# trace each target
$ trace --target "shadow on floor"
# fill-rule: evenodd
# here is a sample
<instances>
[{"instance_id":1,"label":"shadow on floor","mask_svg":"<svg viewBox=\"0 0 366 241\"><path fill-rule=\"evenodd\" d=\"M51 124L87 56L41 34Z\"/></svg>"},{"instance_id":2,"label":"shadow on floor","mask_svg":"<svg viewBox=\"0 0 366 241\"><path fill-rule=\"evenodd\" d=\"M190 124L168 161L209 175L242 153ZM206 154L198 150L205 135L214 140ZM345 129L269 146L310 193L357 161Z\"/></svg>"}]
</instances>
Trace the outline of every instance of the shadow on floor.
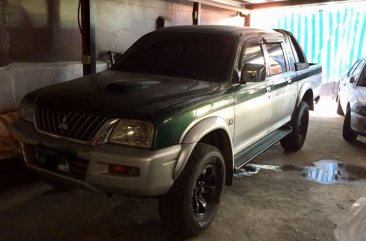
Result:
<instances>
[{"instance_id":1,"label":"shadow on floor","mask_svg":"<svg viewBox=\"0 0 366 241\"><path fill-rule=\"evenodd\" d=\"M26 185L32 182L40 180L41 178L27 168L24 162L21 158L14 157L12 158L0 160L0 193L8 191L17 187Z\"/></svg>"}]
</instances>

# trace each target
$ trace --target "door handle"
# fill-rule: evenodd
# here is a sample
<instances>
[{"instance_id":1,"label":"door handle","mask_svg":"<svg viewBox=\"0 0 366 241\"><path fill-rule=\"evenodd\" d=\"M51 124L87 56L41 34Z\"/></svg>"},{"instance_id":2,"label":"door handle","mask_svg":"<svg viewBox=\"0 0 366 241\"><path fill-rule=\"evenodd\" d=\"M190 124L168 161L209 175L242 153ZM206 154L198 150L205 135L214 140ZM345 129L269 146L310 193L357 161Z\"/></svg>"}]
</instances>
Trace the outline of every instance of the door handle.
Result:
<instances>
[{"instance_id":1,"label":"door handle","mask_svg":"<svg viewBox=\"0 0 366 241\"><path fill-rule=\"evenodd\" d=\"M266 87L266 92L271 92L271 87Z\"/></svg>"},{"instance_id":2,"label":"door handle","mask_svg":"<svg viewBox=\"0 0 366 241\"><path fill-rule=\"evenodd\" d=\"M292 79L290 78L288 78L286 79L289 84L293 83L292 82Z\"/></svg>"}]
</instances>

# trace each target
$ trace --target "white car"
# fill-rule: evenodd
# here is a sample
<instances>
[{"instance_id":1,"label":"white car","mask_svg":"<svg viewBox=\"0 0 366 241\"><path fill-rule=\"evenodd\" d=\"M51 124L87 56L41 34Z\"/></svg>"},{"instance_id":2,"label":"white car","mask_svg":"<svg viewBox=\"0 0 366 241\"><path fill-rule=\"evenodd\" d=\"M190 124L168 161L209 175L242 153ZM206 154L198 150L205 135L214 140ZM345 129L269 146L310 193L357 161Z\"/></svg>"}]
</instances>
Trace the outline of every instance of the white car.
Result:
<instances>
[{"instance_id":1,"label":"white car","mask_svg":"<svg viewBox=\"0 0 366 241\"><path fill-rule=\"evenodd\" d=\"M343 138L347 141L351 142L357 139L358 135L362 135L366 136L366 58L362 58L357 60L350 70L343 77L340 81L338 89L338 93L337 100L338 104L337 113L341 115L345 115L343 127Z\"/></svg>"}]
</instances>

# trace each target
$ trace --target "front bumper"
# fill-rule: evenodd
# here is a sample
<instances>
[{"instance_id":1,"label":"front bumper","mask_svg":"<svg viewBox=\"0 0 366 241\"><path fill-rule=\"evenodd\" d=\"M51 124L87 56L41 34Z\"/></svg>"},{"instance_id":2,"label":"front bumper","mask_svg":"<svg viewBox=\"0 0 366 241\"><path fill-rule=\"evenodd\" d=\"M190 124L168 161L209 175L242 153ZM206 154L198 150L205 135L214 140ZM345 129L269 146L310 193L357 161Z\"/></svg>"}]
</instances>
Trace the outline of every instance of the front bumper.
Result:
<instances>
[{"instance_id":1,"label":"front bumper","mask_svg":"<svg viewBox=\"0 0 366 241\"><path fill-rule=\"evenodd\" d=\"M48 178L52 178L67 183L77 185L95 192L112 193L117 193L138 196L150 197L162 195L168 192L174 181L173 177L174 171L181 149L181 144L158 150L150 150L127 147L109 143L93 147L49 136L39 133L34 130L33 124L22 120L11 123L10 132L22 145L24 158L28 167ZM75 162L79 171L75 173L70 173L59 171L51 171L37 164L27 157L40 143L47 147L71 150L75 151L77 160ZM139 168L139 176L124 176L111 173L108 168L110 164L129 166Z\"/></svg>"},{"instance_id":2,"label":"front bumper","mask_svg":"<svg viewBox=\"0 0 366 241\"><path fill-rule=\"evenodd\" d=\"M362 115L352 110L351 113L351 129L358 133L362 135L366 135L366 116L364 115Z\"/></svg>"}]
</instances>

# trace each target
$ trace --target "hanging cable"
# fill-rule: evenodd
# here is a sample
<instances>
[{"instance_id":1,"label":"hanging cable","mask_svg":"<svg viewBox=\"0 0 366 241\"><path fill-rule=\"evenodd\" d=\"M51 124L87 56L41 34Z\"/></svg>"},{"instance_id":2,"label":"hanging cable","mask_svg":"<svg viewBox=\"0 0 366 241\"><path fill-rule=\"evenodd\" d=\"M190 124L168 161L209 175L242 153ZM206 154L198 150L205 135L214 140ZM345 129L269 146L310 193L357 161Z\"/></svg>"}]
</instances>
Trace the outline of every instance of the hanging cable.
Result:
<instances>
[{"instance_id":1,"label":"hanging cable","mask_svg":"<svg viewBox=\"0 0 366 241\"><path fill-rule=\"evenodd\" d=\"M82 0L79 0L78 6L78 10L76 11L78 11L77 15L78 25L81 36L82 44L83 56L85 55L89 56L89 53L85 43L85 38L84 34L82 30L83 28L82 24L81 17ZM83 60L82 61L83 63Z\"/></svg>"},{"instance_id":2,"label":"hanging cable","mask_svg":"<svg viewBox=\"0 0 366 241\"><path fill-rule=\"evenodd\" d=\"M82 28L80 18L81 3L81 0L79 0L78 7L78 12L77 16L78 20L78 25L80 33L82 34Z\"/></svg>"}]
</instances>

